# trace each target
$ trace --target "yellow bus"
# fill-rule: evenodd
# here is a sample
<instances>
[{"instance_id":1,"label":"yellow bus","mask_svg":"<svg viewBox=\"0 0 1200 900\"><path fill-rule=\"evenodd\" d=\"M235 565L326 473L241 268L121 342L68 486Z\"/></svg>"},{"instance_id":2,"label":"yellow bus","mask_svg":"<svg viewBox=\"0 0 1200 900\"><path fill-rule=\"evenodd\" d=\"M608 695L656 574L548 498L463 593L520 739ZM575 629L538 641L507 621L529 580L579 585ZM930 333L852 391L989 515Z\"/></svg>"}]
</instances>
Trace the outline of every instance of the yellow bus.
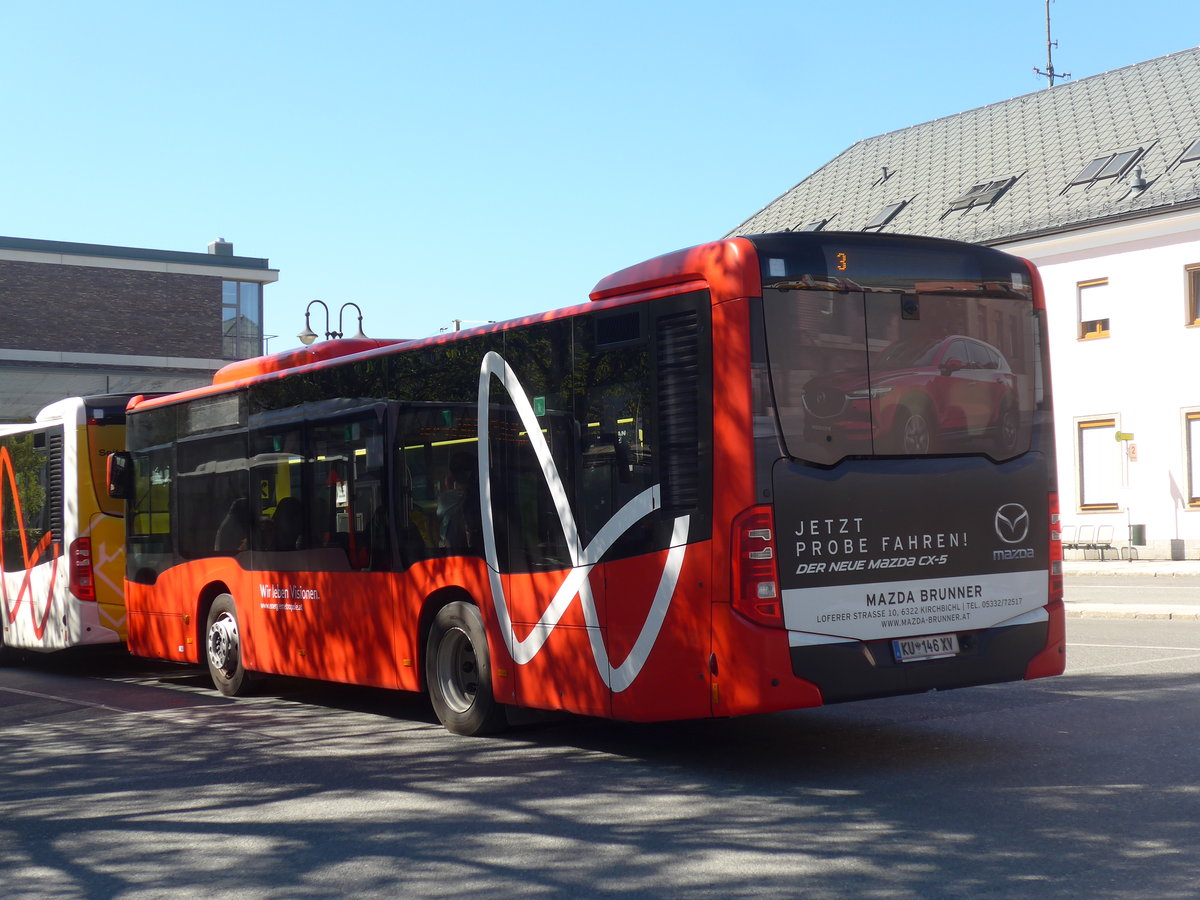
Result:
<instances>
[{"instance_id":1,"label":"yellow bus","mask_svg":"<svg viewBox=\"0 0 1200 900\"><path fill-rule=\"evenodd\" d=\"M0 562L0 661L18 651L54 651L80 645L122 643L127 639L123 585L124 563L124 503L109 498L105 478L107 456L124 447L126 393L61 399L43 409L32 424L0 425Z\"/></svg>"}]
</instances>

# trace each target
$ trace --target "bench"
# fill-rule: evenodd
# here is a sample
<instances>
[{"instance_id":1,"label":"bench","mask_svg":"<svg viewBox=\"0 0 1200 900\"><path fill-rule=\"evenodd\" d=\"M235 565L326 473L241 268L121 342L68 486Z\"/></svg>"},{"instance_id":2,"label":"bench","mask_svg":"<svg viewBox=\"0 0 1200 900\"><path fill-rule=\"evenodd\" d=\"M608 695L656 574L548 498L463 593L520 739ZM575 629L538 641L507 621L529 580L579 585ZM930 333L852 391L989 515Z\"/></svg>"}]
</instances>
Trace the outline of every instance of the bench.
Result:
<instances>
[{"instance_id":1,"label":"bench","mask_svg":"<svg viewBox=\"0 0 1200 900\"><path fill-rule=\"evenodd\" d=\"M1066 525L1062 526L1062 545L1064 550L1081 550L1085 556L1088 551L1098 551L1101 561L1105 560L1105 553L1118 550L1113 543L1114 527L1110 524L1105 524L1098 526L1086 525L1080 526Z\"/></svg>"}]
</instances>

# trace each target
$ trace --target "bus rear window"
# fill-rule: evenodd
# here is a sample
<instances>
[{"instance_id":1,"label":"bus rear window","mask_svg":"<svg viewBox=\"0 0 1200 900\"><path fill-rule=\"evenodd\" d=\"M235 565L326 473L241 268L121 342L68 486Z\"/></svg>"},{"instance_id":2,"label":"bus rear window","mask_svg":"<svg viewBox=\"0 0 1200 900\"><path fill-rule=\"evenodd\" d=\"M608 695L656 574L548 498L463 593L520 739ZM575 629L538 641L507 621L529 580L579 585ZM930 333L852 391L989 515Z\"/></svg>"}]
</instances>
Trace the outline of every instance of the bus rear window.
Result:
<instances>
[{"instance_id":1,"label":"bus rear window","mask_svg":"<svg viewBox=\"0 0 1200 900\"><path fill-rule=\"evenodd\" d=\"M975 286L915 282L910 290L869 291L783 284L764 289L764 320L773 402L788 455L827 466L850 456L917 456L948 453L978 453L1003 461L1029 450L1038 389L1037 318L1027 295Z\"/></svg>"}]
</instances>

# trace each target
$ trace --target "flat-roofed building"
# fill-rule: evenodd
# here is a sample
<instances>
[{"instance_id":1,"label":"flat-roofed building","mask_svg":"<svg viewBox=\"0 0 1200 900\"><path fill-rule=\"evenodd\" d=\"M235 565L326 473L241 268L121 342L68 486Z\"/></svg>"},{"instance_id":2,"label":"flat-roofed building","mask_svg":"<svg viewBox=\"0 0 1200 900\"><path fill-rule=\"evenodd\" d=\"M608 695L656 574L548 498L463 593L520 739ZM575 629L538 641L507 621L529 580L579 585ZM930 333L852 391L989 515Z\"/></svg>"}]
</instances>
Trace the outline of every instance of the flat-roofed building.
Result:
<instances>
[{"instance_id":1,"label":"flat-roofed building","mask_svg":"<svg viewBox=\"0 0 1200 900\"><path fill-rule=\"evenodd\" d=\"M175 391L207 384L215 371L228 362L263 353L263 287L279 278L266 259L235 256L232 244L220 239L208 245L208 252L180 252L0 236L0 422L29 421L43 406L65 396L110 393Z\"/></svg>"}]
</instances>

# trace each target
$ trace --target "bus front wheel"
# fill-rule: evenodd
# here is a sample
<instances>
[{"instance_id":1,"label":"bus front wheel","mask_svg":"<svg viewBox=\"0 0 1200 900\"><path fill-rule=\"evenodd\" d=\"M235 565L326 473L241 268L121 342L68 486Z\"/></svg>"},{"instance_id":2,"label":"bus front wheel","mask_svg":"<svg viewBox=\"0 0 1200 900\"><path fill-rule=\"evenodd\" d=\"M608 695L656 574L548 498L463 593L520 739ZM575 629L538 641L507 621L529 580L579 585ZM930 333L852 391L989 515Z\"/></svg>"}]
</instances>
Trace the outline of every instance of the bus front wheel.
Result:
<instances>
[{"instance_id":1,"label":"bus front wheel","mask_svg":"<svg viewBox=\"0 0 1200 900\"><path fill-rule=\"evenodd\" d=\"M426 647L425 662L426 683L434 710L442 724L451 732L470 736L494 733L507 727L505 708L494 699L491 680L491 667L483 621L478 608L468 602L454 601L440 609L431 626Z\"/></svg>"},{"instance_id":2,"label":"bus front wheel","mask_svg":"<svg viewBox=\"0 0 1200 900\"><path fill-rule=\"evenodd\" d=\"M251 685L250 675L243 665L241 640L235 604L231 595L222 593L214 601L208 613L204 645L206 661L213 684L225 696L241 696L248 693Z\"/></svg>"}]
</instances>

